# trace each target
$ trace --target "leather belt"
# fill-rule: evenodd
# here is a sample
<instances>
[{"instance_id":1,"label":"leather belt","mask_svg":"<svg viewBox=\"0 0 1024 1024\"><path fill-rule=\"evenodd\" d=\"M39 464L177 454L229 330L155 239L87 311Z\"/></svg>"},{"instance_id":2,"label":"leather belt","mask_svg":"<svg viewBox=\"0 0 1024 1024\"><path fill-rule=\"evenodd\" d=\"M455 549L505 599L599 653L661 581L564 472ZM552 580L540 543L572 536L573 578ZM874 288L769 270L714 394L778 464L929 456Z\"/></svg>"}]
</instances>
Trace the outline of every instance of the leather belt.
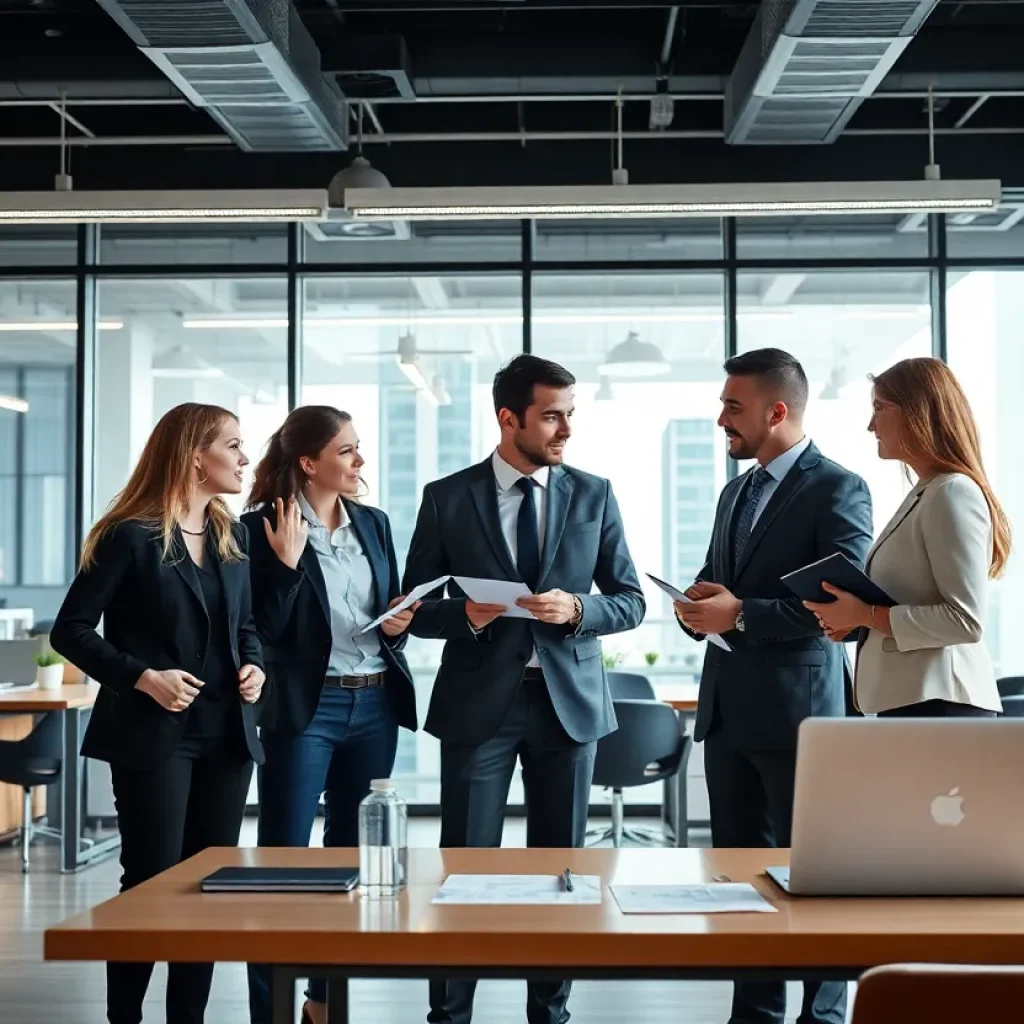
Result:
<instances>
[{"instance_id":1,"label":"leather belt","mask_svg":"<svg viewBox=\"0 0 1024 1024\"><path fill-rule=\"evenodd\" d=\"M326 675L325 680L325 685L348 689L358 689L384 685L387 673L381 672L376 674L355 676L341 675Z\"/></svg>"}]
</instances>

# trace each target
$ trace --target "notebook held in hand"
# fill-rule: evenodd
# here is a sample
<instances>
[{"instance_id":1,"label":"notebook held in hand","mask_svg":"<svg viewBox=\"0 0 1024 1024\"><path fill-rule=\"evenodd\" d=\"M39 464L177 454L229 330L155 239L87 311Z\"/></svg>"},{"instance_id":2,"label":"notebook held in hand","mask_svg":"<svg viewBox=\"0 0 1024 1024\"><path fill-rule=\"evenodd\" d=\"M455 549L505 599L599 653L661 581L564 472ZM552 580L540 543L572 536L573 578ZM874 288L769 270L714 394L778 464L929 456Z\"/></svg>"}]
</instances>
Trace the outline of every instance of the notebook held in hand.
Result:
<instances>
[{"instance_id":1,"label":"notebook held in hand","mask_svg":"<svg viewBox=\"0 0 1024 1024\"><path fill-rule=\"evenodd\" d=\"M342 893L352 891L358 883L359 875L358 868L240 867L223 867L201 880L202 892L278 892L299 893L303 892Z\"/></svg>"},{"instance_id":2,"label":"notebook held in hand","mask_svg":"<svg viewBox=\"0 0 1024 1024\"><path fill-rule=\"evenodd\" d=\"M826 582L853 595L867 604L884 607L893 607L897 603L844 554L838 552L781 577L782 582L797 596L807 602L830 603L836 599L822 588L822 583Z\"/></svg>"}]
</instances>

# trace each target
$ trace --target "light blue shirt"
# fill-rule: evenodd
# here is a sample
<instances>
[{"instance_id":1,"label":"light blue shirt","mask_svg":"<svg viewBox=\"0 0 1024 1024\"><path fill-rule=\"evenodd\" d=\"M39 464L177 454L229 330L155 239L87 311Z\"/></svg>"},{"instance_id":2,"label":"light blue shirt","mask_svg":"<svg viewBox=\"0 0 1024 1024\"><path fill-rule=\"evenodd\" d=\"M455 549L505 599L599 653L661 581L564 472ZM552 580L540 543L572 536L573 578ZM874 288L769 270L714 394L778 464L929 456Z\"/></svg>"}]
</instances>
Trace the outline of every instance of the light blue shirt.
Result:
<instances>
[{"instance_id":1,"label":"light blue shirt","mask_svg":"<svg viewBox=\"0 0 1024 1024\"><path fill-rule=\"evenodd\" d=\"M761 515L778 486L784 479L810 445L811 439L806 436L804 438L764 467L768 475L759 501L754 513L753 526Z\"/></svg>"},{"instance_id":2,"label":"light blue shirt","mask_svg":"<svg viewBox=\"0 0 1024 1024\"><path fill-rule=\"evenodd\" d=\"M372 568L352 525L347 509L339 497L341 518L339 527L330 534L301 493L298 498L301 513L309 526L309 543L315 553L324 578L330 611L332 644L328 667L329 675L370 675L387 670L387 665L380 653L380 642L376 629L363 634L358 631L375 619L374 594Z\"/></svg>"}]
</instances>

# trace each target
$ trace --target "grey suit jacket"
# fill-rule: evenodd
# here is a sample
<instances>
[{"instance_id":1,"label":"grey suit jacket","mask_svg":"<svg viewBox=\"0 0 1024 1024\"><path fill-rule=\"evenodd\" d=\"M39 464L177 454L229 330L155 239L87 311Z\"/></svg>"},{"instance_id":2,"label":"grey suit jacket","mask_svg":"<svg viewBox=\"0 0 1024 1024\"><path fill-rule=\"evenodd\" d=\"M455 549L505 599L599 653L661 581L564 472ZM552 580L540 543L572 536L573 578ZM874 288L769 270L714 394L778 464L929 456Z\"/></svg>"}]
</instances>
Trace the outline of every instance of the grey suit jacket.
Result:
<instances>
[{"instance_id":1,"label":"grey suit jacket","mask_svg":"<svg viewBox=\"0 0 1024 1024\"><path fill-rule=\"evenodd\" d=\"M620 514L609 481L569 467L551 469L539 592L558 589L581 596L584 616L578 628L502 616L475 636L465 615L465 595L450 581L447 598L439 591L423 603L412 620L412 634L446 641L424 728L445 742L478 745L496 734L512 703L535 645L555 710L564 729L575 742L591 742L615 730L616 722L604 670L599 636L636 628L643 618L646 604L625 541ZM426 486L403 580L403 591L446 574L515 581L520 579L500 527L495 479L490 459ZM601 594L590 594L595 583Z\"/></svg>"},{"instance_id":2,"label":"grey suit jacket","mask_svg":"<svg viewBox=\"0 0 1024 1024\"><path fill-rule=\"evenodd\" d=\"M872 538L872 509L869 489L861 478L828 459L811 443L774 492L752 531L739 565L733 565L733 531L748 473L729 482L721 493L707 561L699 578L724 585L743 602L745 631L728 631L723 637L734 647L730 653L708 644L703 669L694 736L699 743L714 729L724 742L739 750L795 750L799 723L810 715L841 716L847 711L843 680L849 680L849 666L842 645L828 642L813 616L781 581L783 575L839 551L863 566Z\"/></svg>"},{"instance_id":3,"label":"grey suit jacket","mask_svg":"<svg viewBox=\"0 0 1024 1024\"><path fill-rule=\"evenodd\" d=\"M892 638L872 629L864 631L858 653L856 675L856 698L859 709L870 714L935 698L1001 712L1002 708L992 661L982 639L989 586L988 572L992 549L992 519L982 490L963 474L941 474L915 487L879 538L868 558L867 573L898 603L890 612Z\"/></svg>"}]
</instances>

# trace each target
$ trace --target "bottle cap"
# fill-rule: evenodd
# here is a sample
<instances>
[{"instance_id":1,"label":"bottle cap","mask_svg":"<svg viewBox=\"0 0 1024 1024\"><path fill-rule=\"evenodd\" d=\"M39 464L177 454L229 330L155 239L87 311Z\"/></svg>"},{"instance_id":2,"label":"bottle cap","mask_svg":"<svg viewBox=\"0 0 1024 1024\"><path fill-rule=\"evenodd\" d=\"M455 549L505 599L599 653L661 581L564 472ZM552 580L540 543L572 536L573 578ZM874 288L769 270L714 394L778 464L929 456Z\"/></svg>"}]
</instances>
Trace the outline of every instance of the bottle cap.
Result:
<instances>
[{"instance_id":1,"label":"bottle cap","mask_svg":"<svg viewBox=\"0 0 1024 1024\"><path fill-rule=\"evenodd\" d=\"M394 789L394 785L390 779L376 779L371 781L370 788L372 792L387 792Z\"/></svg>"}]
</instances>

